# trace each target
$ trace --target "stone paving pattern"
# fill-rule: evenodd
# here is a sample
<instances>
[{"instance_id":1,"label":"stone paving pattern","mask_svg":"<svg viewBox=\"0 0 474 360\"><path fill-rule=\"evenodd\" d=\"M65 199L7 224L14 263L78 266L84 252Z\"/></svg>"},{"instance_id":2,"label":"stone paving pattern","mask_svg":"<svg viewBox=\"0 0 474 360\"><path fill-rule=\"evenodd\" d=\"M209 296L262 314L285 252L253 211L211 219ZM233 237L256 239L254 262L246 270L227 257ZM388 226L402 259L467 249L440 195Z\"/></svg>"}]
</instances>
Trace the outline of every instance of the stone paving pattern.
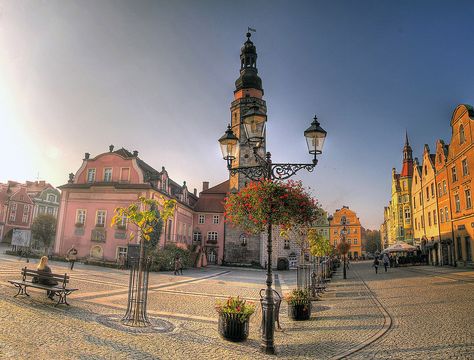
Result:
<instances>
[{"instance_id":1,"label":"stone paving pattern","mask_svg":"<svg viewBox=\"0 0 474 360\"><path fill-rule=\"evenodd\" d=\"M169 273L151 273L150 280L149 315L170 322L174 327L173 332L132 334L117 328L109 327L98 321L109 315L122 316L127 302L128 272L78 264L72 273L71 285L81 289L70 297L71 307L55 307L44 293L32 289L30 298L24 297L12 298L16 291L6 280L18 278L26 261L0 254L0 359L49 358L72 359L272 359L260 352L260 307L251 320L249 340L242 343L233 343L222 340L217 334L217 315L214 309L215 300L238 294L255 300L259 298L258 292L264 283L265 275L264 271L221 268L211 268L185 271L184 276L174 276ZM280 314L283 331L276 331L275 338L278 359L335 359L376 336L383 335L366 347L348 356L355 359L445 359L449 358L470 359L473 352L473 309L474 295L472 272L460 272L455 269L442 270L426 267L390 269L388 273L374 274L368 262L352 263L346 280L342 280L340 272L336 274L322 300L314 303L311 321L291 322L286 315L287 307L283 302ZM294 287L294 272L279 272L279 278L282 288ZM65 264L52 262L53 272L69 272ZM377 298L392 318L392 327L388 329L386 318ZM33 261L28 267L36 267Z\"/></svg>"}]
</instances>

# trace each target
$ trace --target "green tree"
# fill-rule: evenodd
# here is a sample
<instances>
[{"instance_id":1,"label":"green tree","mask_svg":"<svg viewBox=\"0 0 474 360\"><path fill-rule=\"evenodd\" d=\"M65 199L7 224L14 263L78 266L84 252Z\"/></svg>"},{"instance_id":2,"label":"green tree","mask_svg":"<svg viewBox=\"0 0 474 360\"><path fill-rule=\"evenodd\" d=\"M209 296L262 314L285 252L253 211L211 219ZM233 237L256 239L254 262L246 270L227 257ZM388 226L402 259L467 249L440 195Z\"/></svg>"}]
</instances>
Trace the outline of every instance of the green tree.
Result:
<instances>
[{"instance_id":1,"label":"green tree","mask_svg":"<svg viewBox=\"0 0 474 360\"><path fill-rule=\"evenodd\" d=\"M123 218L126 218L128 222L136 226L138 234L140 246L140 252L138 266L138 270L135 276L130 278L131 283L129 287L135 295L135 299L129 292L129 302L127 312L122 320L125 325L134 326L146 326L150 325L146 313L146 298L148 290L144 285L145 268L144 264L145 260L145 241L149 242L155 227L159 222L161 217L165 222L169 217L173 216L176 206L176 199L167 200L162 196L161 201L139 197L138 202L130 204L128 207L120 207L115 209L115 214L111 222L111 226L122 222ZM135 235L132 231L129 238L133 239Z\"/></svg>"},{"instance_id":2,"label":"green tree","mask_svg":"<svg viewBox=\"0 0 474 360\"><path fill-rule=\"evenodd\" d=\"M38 241L47 249L50 247L54 239L56 232L56 226L57 220L54 216L47 214L41 214L36 217L33 222L31 228L32 235L33 239Z\"/></svg>"}]
</instances>

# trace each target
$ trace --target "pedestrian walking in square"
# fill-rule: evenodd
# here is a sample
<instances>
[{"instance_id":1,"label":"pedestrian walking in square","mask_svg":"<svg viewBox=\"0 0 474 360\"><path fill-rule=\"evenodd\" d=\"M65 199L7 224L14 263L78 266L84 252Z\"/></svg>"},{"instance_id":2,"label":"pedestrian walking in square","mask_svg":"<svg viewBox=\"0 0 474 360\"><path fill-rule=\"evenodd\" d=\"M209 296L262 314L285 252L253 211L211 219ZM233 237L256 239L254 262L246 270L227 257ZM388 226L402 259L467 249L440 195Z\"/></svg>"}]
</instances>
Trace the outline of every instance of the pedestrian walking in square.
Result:
<instances>
[{"instance_id":1,"label":"pedestrian walking in square","mask_svg":"<svg viewBox=\"0 0 474 360\"><path fill-rule=\"evenodd\" d=\"M73 270L74 265L76 260L77 260L77 253L78 253L74 245L72 245L72 246L68 251L66 255L66 259L71 263L70 270Z\"/></svg>"},{"instance_id":2,"label":"pedestrian walking in square","mask_svg":"<svg viewBox=\"0 0 474 360\"><path fill-rule=\"evenodd\" d=\"M377 257L376 256L373 263L373 267L375 268L376 275L378 272L379 261Z\"/></svg>"},{"instance_id":3,"label":"pedestrian walking in square","mask_svg":"<svg viewBox=\"0 0 474 360\"><path fill-rule=\"evenodd\" d=\"M175 257L174 268L174 275L179 275L180 271L182 275L181 262L179 256L177 256Z\"/></svg>"},{"instance_id":4,"label":"pedestrian walking in square","mask_svg":"<svg viewBox=\"0 0 474 360\"><path fill-rule=\"evenodd\" d=\"M386 273L387 271L387 269L390 263L389 257L388 256L386 252L383 256L383 263L385 270Z\"/></svg>"}]
</instances>

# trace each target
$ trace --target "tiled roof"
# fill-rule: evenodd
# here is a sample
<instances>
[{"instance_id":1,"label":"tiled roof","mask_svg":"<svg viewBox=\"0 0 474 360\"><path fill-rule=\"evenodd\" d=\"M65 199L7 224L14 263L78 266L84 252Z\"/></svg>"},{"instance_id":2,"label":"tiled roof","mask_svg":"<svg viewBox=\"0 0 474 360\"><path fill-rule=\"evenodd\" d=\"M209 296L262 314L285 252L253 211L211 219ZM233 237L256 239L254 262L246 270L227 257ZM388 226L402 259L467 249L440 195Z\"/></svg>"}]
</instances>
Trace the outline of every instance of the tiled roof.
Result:
<instances>
[{"instance_id":1,"label":"tiled roof","mask_svg":"<svg viewBox=\"0 0 474 360\"><path fill-rule=\"evenodd\" d=\"M206 190L201 192L201 194L227 194L229 191L229 180L227 180L217 185Z\"/></svg>"},{"instance_id":2,"label":"tiled roof","mask_svg":"<svg viewBox=\"0 0 474 360\"><path fill-rule=\"evenodd\" d=\"M224 213L224 199L229 190L229 180L227 180L213 187L201 192L198 200L194 208L196 212Z\"/></svg>"}]
</instances>

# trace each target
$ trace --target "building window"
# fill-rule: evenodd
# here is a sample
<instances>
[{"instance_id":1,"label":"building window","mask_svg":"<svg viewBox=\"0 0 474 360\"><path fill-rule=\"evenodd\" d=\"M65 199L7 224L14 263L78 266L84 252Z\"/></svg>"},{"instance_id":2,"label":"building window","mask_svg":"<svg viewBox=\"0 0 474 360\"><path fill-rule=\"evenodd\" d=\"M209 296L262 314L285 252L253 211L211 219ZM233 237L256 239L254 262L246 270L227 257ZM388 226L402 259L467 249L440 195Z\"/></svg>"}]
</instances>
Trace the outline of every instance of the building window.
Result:
<instances>
[{"instance_id":1,"label":"building window","mask_svg":"<svg viewBox=\"0 0 474 360\"><path fill-rule=\"evenodd\" d=\"M334 240L333 243L336 248L337 245L337 240Z\"/></svg>"},{"instance_id":2,"label":"building window","mask_svg":"<svg viewBox=\"0 0 474 360\"><path fill-rule=\"evenodd\" d=\"M449 218L448 207L445 207L445 220L448 221L449 221Z\"/></svg>"},{"instance_id":3,"label":"building window","mask_svg":"<svg viewBox=\"0 0 474 360\"><path fill-rule=\"evenodd\" d=\"M399 220L402 221L403 221L403 210L401 207L399 210Z\"/></svg>"},{"instance_id":4,"label":"building window","mask_svg":"<svg viewBox=\"0 0 474 360\"><path fill-rule=\"evenodd\" d=\"M28 214L30 209L29 210L29 205L25 204L27 205L24 205L23 210L23 214Z\"/></svg>"},{"instance_id":5,"label":"building window","mask_svg":"<svg viewBox=\"0 0 474 360\"><path fill-rule=\"evenodd\" d=\"M52 207L47 207L47 214L50 215L54 215L54 208Z\"/></svg>"},{"instance_id":6,"label":"building window","mask_svg":"<svg viewBox=\"0 0 474 360\"><path fill-rule=\"evenodd\" d=\"M446 180L443 180L443 194L446 195L447 191Z\"/></svg>"},{"instance_id":7,"label":"building window","mask_svg":"<svg viewBox=\"0 0 474 360\"><path fill-rule=\"evenodd\" d=\"M47 199L48 202L56 202L56 195L52 194L48 194Z\"/></svg>"},{"instance_id":8,"label":"building window","mask_svg":"<svg viewBox=\"0 0 474 360\"><path fill-rule=\"evenodd\" d=\"M347 234L350 234L351 230L349 227L347 230Z\"/></svg>"},{"instance_id":9,"label":"building window","mask_svg":"<svg viewBox=\"0 0 474 360\"><path fill-rule=\"evenodd\" d=\"M430 197L429 196L429 187L426 187L426 197L428 202L429 200Z\"/></svg>"},{"instance_id":10,"label":"building window","mask_svg":"<svg viewBox=\"0 0 474 360\"><path fill-rule=\"evenodd\" d=\"M431 212L428 212L428 226L431 227Z\"/></svg>"},{"instance_id":11,"label":"building window","mask_svg":"<svg viewBox=\"0 0 474 360\"><path fill-rule=\"evenodd\" d=\"M288 239L284 239L284 249L290 249L290 240Z\"/></svg>"},{"instance_id":12,"label":"building window","mask_svg":"<svg viewBox=\"0 0 474 360\"><path fill-rule=\"evenodd\" d=\"M424 205L423 204L423 196L421 195L423 195L421 191L420 191L419 196L419 198L420 206Z\"/></svg>"},{"instance_id":13,"label":"building window","mask_svg":"<svg viewBox=\"0 0 474 360\"><path fill-rule=\"evenodd\" d=\"M126 247L117 247L117 260L119 260L122 255L125 259L127 258L128 248Z\"/></svg>"},{"instance_id":14,"label":"building window","mask_svg":"<svg viewBox=\"0 0 474 360\"><path fill-rule=\"evenodd\" d=\"M434 225L437 225L437 221L436 210L433 210L433 221Z\"/></svg>"},{"instance_id":15,"label":"building window","mask_svg":"<svg viewBox=\"0 0 474 360\"><path fill-rule=\"evenodd\" d=\"M217 242L218 237L218 233L214 231L210 231L212 232L208 232L207 236L207 240L210 242Z\"/></svg>"},{"instance_id":16,"label":"building window","mask_svg":"<svg viewBox=\"0 0 474 360\"><path fill-rule=\"evenodd\" d=\"M93 169L88 169L87 178L87 182L90 183L94 182L95 180L96 169L95 168Z\"/></svg>"},{"instance_id":17,"label":"building window","mask_svg":"<svg viewBox=\"0 0 474 360\"><path fill-rule=\"evenodd\" d=\"M204 224L205 222L205 215L199 215L198 223L200 224Z\"/></svg>"},{"instance_id":18,"label":"building window","mask_svg":"<svg viewBox=\"0 0 474 360\"><path fill-rule=\"evenodd\" d=\"M38 208L38 214L44 214L45 212L45 206L43 205L39 205Z\"/></svg>"},{"instance_id":19,"label":"building window","mask_svg":"<svg viewBox=\"0 0 474 360\"><path fill-rule=\"evenodd\" d=\"M442 188L441 183L438 183L438 197L441 197L442 195Z\"/></svg>"},{"instance_id":20,"label":"building window","mask_svg":"<svg viewBox=\"0 0 474 360\"><path fill-rule=\"evenodd\" d=\"M106 218L106 210L99 210L97 211L96 220L96 226L99 227L103 227L105 226Z\"/></svg>"},{"instance_id":21,"label":"building window","mask_svg":"<svg viewBox=\"0 0 474 360\"><path fill-rule=\"evenodd\" d=\"M460 144L463 144L465 141L465 136L464 129L463 125L460 125L459 130L459 140Z\"/></svg>"},{"instance_id":22,"label":"building window","mask_svg":"<svg viewBox=\"0 0 474 360\"><path fill-rule=\"evenodd\" d=\"M452 181L455 182L457 181L457 176L456 169L454 166L451 170L452 174Z\"/></svg>"},{"instance_id":23,"label":"building window","mask_svg":"<svg viewBox=\"0 0 474 360\"><path fill-rule=\"evenodd\" d=\"M347 242L350 246L351 242L351 239L347 239Z\"/></svg>"},{"instance_id":24,"label":"building window","mask_svg":"<svg viewBox=\"0 0 474 360\"><path fill-rule=\"evenodd\" d=\"M405 208L404 210L405 222L406 224L410 224L411 222L411 215L410 210L409 208Z\"/></svg>"},{"instance_id":25,"label":"building window","mask_svg":"<svg viewBox=\"0 0 474 360\"><path fill-rule=\"evenodd\" d=\"M213 215L213 224L219 224L219 215Z\"/></svg>"},{"instance_id":26,"label":"building window","mask_svg":"<svg viewBox=\"0 0 474 360\"><path fill-rule=\"evenodd\" d=\"M193 234L193 241L197 242L201 242L202 240L202 236L201 232L197 231L196 230Z\"/></svg>"},{"instance_id":27,"label":"building window","mask_svg":"<svg viewBox=\"0 0 474 360\"><path fill-rule=\"evenodd\" d=\"M336 228L334 231L334 234L338 234L338 230Z\"/></svg>"},{"instance_id":28,"label":"building window","mask_svg":"<svg viewBox=\"0 0 474 360\"><path fill-rule=\"evenodd\" d=\"M357 239L353 239L353 244L356 245L358 244L358 240Z\"/></svg>"},{"instance_id":29,"label":"building window","mask_svg":"<svg viewBox=\"0 0 474 360\"><path fill-rule=\"evenodd\" d=\"M28 214L23 214L22 218L22 222L25 223L29 222L28 221Z\"/></svg>"},{"instance_id":30,"label":"building window","mask_svg":"<svg viewBox=\"0 0 474 360\"><path fill-rule=\"evenodd\" d=\"M17 209L17 203L12 203L11 207L11 211L16 211Z\"/></svg>"},{"instance_id":31,"label":"building window","mask_svg":"<svg viewBox=\"0 0 474 360\"><path fill-rule=\"evenodd\" d=\"M14 222L16 219L16 212L10 212L9 221Z\"/></svg>"},{"instance_id":32,"label":"building window","mask_svg":"<svg viewBox=\"0 0 474 360\"><path fill-rule=\"evenodd\" d=\"M465 191L466 203L466 208L469 209L472 207L471 198L470 189L466 189Z\"/></svg>"},{"instance_id":33,"label":"building window","mask_svg":"<svg viewBox=\"0 0 474 360\"><path fill-rule=\"evenodd\" d=\"M413 204L415 210L416 208L416 198L414 195L413 200Z\"/></svg>"},{"instance_id":34,"label":"building window","mask_svg":"<svg viewBox=\"0 0 474 360\"><path fill-rule=\"evenodd\" d=\"M424 169L425 175L427 175L427 167L425 164Z\"/></svg>"},{"instance_id":35,"label":"building window","mask_svg":"<svg viewBox=\"0 0 474 360\"><path fill-rule=\"evenodd\" d=\"M353 233L356 234L357 234L357 229L354 229Z\"/></svg>"},{"instance_id":36,"label":"building window","mask_svg":"<svg viewBox=\"0 0 474 360\"><path fill-rule=\"evenodd\" d=\"M454 196L455 204L455 210L456 212L460 212L460 201L459 194L455 194Z\"/></svg>"},{"instance_id":37,"label":"building window","mask_svg":"<svg viewBox=\"0 0 474 360\"><path fill-rule=\"evenodd\" d=\"M462 170L463 176L467 176L469 174L468 167L467 159L463 159L465 160L462 160Z\"/></svg>"},{"instance_id":38,"label":"building window","mask_svg":"<svg viewBox=\"0 0 474 360\"><path fill-rule=\"evenodd\" d=\"M104 171L104 182L111 182L112 180L112 168L105 168Z\"/></svg>"},{"instance_id":39,"label":"building window","mask_svg":"<svg viewBox=\"0 0 474 360\"><path fill-rule=\"evenodd\" d=\"M77 209L79 210L76 210L76 224L79 224L84 225L86 220L86 210L81 209Z\"/></svg>"},{"instance_id":40,"label":"building window","mask_svg":"<svg viewBox=\"0 0 474 360\"><path fill-rule=\"evenodd\" d=\"M431 183L431 196L434 197L435 196L434 183Z\"/></svg>"},{"instance_id":41,"label":"building window","mask_svg":"<svg viewBox=\"0 0 474 360\"><path fill-rule=\"evenodd\" d=\"M423 229L425 227L424 216L425 215L421 215L421 225Z\"/></svg>"},{"instance_id":42,"label":"building window","mask_svg":"<svg viewBox=\"0 0 474 360\"><path fill-rule=\"evenodd\" d=\"M417 177L415 175L415 184L417 184Z\"/></svg>"},{"instance_id":43,"label":"building window","mask_svg":"<svg viewBox=\"0 0 474 360\"><path fill-rule=\"evenodd\" d=\"M440 210L440 222L443 223L444 221L444 210L442 207Z\"/></svg>"}]
</instances>

